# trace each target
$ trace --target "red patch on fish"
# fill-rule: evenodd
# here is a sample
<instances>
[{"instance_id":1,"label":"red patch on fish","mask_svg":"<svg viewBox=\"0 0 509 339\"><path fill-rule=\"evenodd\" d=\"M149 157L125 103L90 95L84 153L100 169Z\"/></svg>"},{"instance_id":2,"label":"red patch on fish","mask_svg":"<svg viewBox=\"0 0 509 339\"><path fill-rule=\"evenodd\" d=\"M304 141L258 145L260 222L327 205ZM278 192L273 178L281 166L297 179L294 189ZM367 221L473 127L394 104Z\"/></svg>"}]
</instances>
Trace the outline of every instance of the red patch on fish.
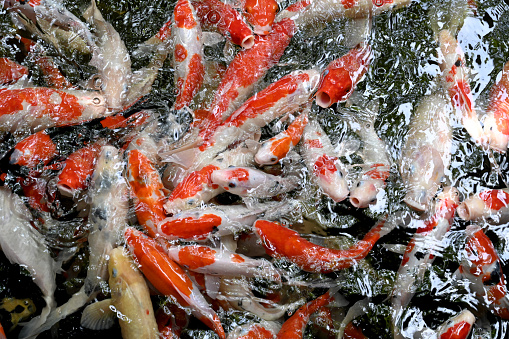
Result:
<instances>
[{"instance_id":1,"label":"red patch on fish","mask_svg":"<svg viewBox=\"0 0 509 339\"><path fill-rule=\"evenodd\" d=\"M509 194L502 190L486 190L479 193L480 199L484 201L487 207L492 210L500 210L500 209L508 206L509 200Z\"/></svg>"},{"instance_id":2,"label":"red patch on fish","mask_svg":"<svg viewBox=\"0 0 509 339\"><path fill-rule=\"evenodd\" d=\"M11 163L13 163L22 166L33 167L42 162L46 166L58 153L56 146L48 135L44 131L40 131L22 140L15 146L15 150L19 151L19 155L14 162L11 156Z\"/></svg>"},{"instance_id":3,"label":"red patch on fish","mask_svg":"<svg viewBox=\"0 0 509 339\"><path fill-rule=\"evenodd\" d=\"M93 173L95 167L95 163L101 150L102 145L99 143L95 143L82 148L68 156L64 163L64 167L58 177L57 185L68 189L71 191L81 190L87 188L89 179Z\"/></svg>"},{"instance_id":4,"label":"red patch on fish","mask_svg":"<svg viewBox=\"0 0 509 339\"><path fill-rule=\"evenodd\" d=\"M231 257L230 258L232 262L237 263L241 263L245 262L245 259L241 256L237 254L231 254Z\"/></svg>"},{"instance_id":5,"label":"red patch on fish","mask_svg":"<svg viewBox=\"0 0 509 339\"><path fill-rule=\"evenodd\" d=\"M341 0L341 2L346 9L353 8L357 2L357 0Z\"/></svg>"},{"instance_id":6,"label":"red patch on fish","mask_svg":"<svg viewBox=\"0 0 509 339\"><path fill-rule=\"evenodd\" d=\"M187 239L197 238L199 240L203 240L214 231L214 229L221 225L222 221L220 217L213 214L205 214L197 219L190 217L172 220L167 222L163 222L160 226L161 232L166 235Z\"/></svg>"},{"instance_id":7,"label":"red patch on fish","mask_svg":"<svg viewBox=\"0 0 509 339\"><path fill-rule=\"evenodd\" d=\"M248 15L246 15L247 19L252 25L259 26L270 26L274 21L277 12L279 7L277 2L274 0L245 0L244 8Z\"/></svg>"},{"instance_id":8,"label":"red patch on fish","mask_svg":"<svg viewBox=\"0 0 509 339\"><path fill-rule=\"evenodd\" d=\"M179 263L185 267L191 270L196 269L213 264L216 260L215 257L216 251L210 248L203 246L184 246L179 252Z\"/></svg>"},{"instance_id":9,"label":"red patch on fish","mask_svg":"<svg viewBox=\"0 0 509 339\"><path fill-rule=\"evenodd\" d=\"M203 189L203 185L212 185L211 178L212 172L219 169L219 167L213 165L209 165L199 170L191 173L181 181L173 191L170 196L168 200L172 201L176 199L185 199L193 196Z\"/></svg>"},{"instance_id":10,"label":"red patch on fish","mask_svg":"<svg viewBox=\"0 0 509 339\"><path fill-rule=\"evenodd\" d=\"M470 332L471 326L468 322L464 321L462 321L449 328L447 331L440 336L440 339L462 339L466 338L469 332Z\"/></svg>"},{"instance_id":11,"label":"red patch on fish","mask_svg":"<svg viewBox=\"0 0 509 339\"><path fill-rule=\"evenodd\" d=\"M390 176L390 172L388 170L382 169L377 168L380 167L384 168L388 165L382 164L375 164L370 167L373 168L373 169L365 173L365 175L370 177L372 179L379 180L383 180L385 181Z\"/></svg>"},{"instance_id":12,"label":"red patch on fish","mask_svg":"<svg viewBox=\"0 0 509 339\"><path fill-rule=\"evenodd\" d=\"M180 109L190 104L196 94L201 86L203 82L204 68L200 54L194 54L189 62L189 71L186 79L179 79L177 86L179 91L177 96L176 101L175 109Z\"/></svg>"},{"instance_id":13,"label":"red patch on fish","mask_svg":"<svg viewBox=\"0 0 509 339\"><path fill-rule=\"evenodd\" d=\"M0 58L0 84L8 84L14 82L18 80L25 75L28 75L28 69L7 58Z\"/></svg>"},{"instance_id":14,"label":"red patch on fish","mask_svg":"<svg viewBox=\"0 0 509 339\"><path fill-rule=\"evenodd\" d=\"M179 0L174 10L174 21L177 27L182 28L189 29L194 28L197 24L193 14L193 8L189 1L185 0Z\"/></svg>"},{"instance_id":15,"label":"red patch on fish","mask_svg":"<svg viewBox=\"0 0 509 339\"><path fill-rule=\"evenodd\" d=\"M178 62L183 62L187 57L187 49L181 44L177 44L175 47L174 52L175 60Z\"/></svg>"},{"instance_id":16,"label":"red patch on fish","mask_svg":"<svg viewBox=\"0 0 509 339\"><path fill-rule=\"evenodd\" d=\"M320 140L318 139L310 139L305 141L305 145L309 147L310 148L323 148L323 146Z\"/></svg>"},{"instance_id":17,"label":"red patch on fish","mask_svg":"<svg viewBox=\"0 0 509 339\"><path fill-rule=\"evenodd\" d=\"M240 182L245 182L249 181L249 172L247 169L241 168L234 168L236 169L227 170L227 175L226 180L230 181L228 180L236 179Z\"/></svg>"},{"instance_id":18,"label":"red patch on fish","mask_svg":"<svg viewBox=\"0 0 509 339\"><path fill-rule=\"evenodd\" d=\"M323 177L327 177L330 173L334 173L338 171L338 170L335 163L338 159L335 157L331 157L325 154L318 158L318 159L315 163L313 169L313 173L318 176Z\"/></svg>"}]
</instances>

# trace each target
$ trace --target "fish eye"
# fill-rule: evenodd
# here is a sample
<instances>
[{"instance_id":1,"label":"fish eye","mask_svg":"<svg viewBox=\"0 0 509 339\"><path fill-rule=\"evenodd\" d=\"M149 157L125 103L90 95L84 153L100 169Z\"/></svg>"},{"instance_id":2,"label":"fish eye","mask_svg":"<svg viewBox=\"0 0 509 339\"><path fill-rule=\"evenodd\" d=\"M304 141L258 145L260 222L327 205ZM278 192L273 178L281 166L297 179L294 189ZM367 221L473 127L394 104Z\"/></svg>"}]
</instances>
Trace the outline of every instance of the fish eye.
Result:
<instances>
[{"instance_id":1,"label":"fish eye","mask_svg":"<svg viewBox=\"0 0 509 339\"><path fill-rule=\"evenodd\" d=\"M96 104L100 104L101 103L101 99L97 97L93 98L93 103Z\"/></svg>"},{"instance_id":2,"label":"fish eye","mask_svg":"<svg viewBox=\"0 0 509 339\"><path fill-rule=\"evenodd\" d=\"M461 61L459 58L455 63L454 65L457 67L460 67L461 65Z\"/></svg>"},{"instance_id":3,"label":"fish eye","mask_svg":"<svg viewBox=\"0 0 509 339\"><path fill-rule=\"evenodd\" d=\"M270 162L274 163L278 161L278 158L275 156L273 156L269 158Z\"/></svg>"},{"instance_id":4,"label":"fish eye","mask_svg":"<svg viewBox=\"0 0 509 339\"><path fill-rule=\"evenodd\" d=\"M228 187L233 188L237 187L236 186L236 184L232 182L230 182L229 184L228 182Z\"/></svg>"},{"instance_id":5,"label":"fish eye","mask_svg":"<svg viewBox=\"0 0 509 339\"><path fill-rule=\"evenodd\" d=\"M369 202L371 203L375 203L377 199L375 198L374 198Z\"/></svg>"}]
</instances>

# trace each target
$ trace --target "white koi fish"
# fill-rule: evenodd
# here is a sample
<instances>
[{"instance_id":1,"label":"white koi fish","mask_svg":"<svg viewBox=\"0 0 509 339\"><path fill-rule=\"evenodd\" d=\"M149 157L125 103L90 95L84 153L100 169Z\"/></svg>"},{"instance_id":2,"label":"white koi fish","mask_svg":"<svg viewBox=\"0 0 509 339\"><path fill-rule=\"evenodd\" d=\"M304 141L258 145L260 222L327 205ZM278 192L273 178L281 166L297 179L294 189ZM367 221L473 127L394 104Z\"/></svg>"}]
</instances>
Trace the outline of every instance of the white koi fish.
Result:
<instances>
[{"instance_id":1,"label":"white koi fish","mask_svg":"<svg viewBox=\"0 0 509 339\"><path fill-rule=\"evenodd\" d=\"M56 288L56 274L60 269L60 264L54 261L45 242L44 238L31 224L31 213L20 198L3 186L0 190L0 208L2 220L0 224L2 228L0 239L0 247L7 258L11 263L15 263L27 269L30 273L36 285L41 289L46 306L42 309L41 314L25 324L20 333L19 338L29 338L33 337L37 334L36 329L43 325L46 321L48 316L54 309L56 305L54 297L54 292Z\"/></svg>"},{"instance_id":2,"label":"white koi fish","mask_svg":"<svg viewBox=\"0 0 509 339\"><path fill-rule=\"evenodd\" d=\"M407 188L407 192L404 201L412 208L418 211L425 211L429 203L436 193L448 169L451 160L452 130L449 120L452 109L450 102L446 101L439 92L425 97L421 100L411 120L405 143L401 150L400 161L400 173Z\"/></svg>"}]
</instances>

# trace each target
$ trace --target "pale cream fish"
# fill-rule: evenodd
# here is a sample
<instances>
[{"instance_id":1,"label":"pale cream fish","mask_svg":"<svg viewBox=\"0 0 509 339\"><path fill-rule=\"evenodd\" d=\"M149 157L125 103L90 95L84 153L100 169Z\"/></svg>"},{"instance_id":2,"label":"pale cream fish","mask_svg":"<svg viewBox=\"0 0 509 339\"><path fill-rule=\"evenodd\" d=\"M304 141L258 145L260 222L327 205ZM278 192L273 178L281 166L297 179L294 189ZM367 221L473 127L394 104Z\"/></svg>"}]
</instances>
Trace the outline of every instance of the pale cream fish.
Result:
<instances>
[{"instance_id":1,"label":"pale cream fish","mask_svg":"<svg viewBox=\"0 0 509 339\"><path fill-rule=\"evenodd\" d=\"M464 220L469 221L476 221L485 220L492 224L502 224L509 221L509 188L504 188L502 189L485 189L477 193L470 196L461 203L457 210L458 216Z\"/></svg>"}]
</instances>

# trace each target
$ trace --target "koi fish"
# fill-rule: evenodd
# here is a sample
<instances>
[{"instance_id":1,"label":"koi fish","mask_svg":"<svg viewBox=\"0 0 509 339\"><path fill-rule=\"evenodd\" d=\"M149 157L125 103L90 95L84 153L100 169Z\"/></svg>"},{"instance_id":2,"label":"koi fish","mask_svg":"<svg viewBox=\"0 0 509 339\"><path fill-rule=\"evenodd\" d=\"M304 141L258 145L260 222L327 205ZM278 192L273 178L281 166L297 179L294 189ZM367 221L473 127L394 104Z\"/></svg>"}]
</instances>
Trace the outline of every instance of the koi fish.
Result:
<instances>
[{"instance_id":1,"label":"koi fish","mask_svg":"<svg viewBox=\"0 0 509 339\"><path fill-rule=\"evenodd\" d=\"M236 195L247 197L267 198L291 191L299 186L299 180L298 176L292 176L282 177L269 174L257 169L242 167L231 167L214 171L211 175L211 181L213 185L217 185L223 188L224 190Z\"/></svg>"},{"instance_id":2,"label":"koi fish","mask_svg":"<svg viewBox=\"0 0 509 339\"><path fill-rule=\"evenodd\" d=\"M3 221L1 224L3 228L0 238L0 244L2 251L10 262L23 266L29 271L36 285L41 289L46 306L42 310L40 315L34 318L24 325L19 336L21 338L28 338L33 336L36 329L45 323L48 316L55 307L56 303L54 297L54 292L56 288L56 273L60 268L60 263L55 261L52 257L43 236L31 225L31 213L20 198L4 186L0 190L0 209Z\"/></svg>"},{"instance_id":3,"label":"koi fish","mask_svg":"<svg viewBox=\"0 0 509 339\"><path fill-rule=\"evenodd\" d=\"M500 261L491 241L478 225L469 225L466 229L467 241L465 248L465 254L456 275L468 279L470 283L470 286L482 303L483 303L496 315L504 319L509 319L509 300L506 293L508 293L505 280Z\"/></svg>"},{"instance_id":4,"label":"koi fish","mask_svg":"<svg viewBox=\"0 0 509 339\"><path fill-rule=\"evenodd\" d=\"M334 149L329 139L317 121L312 120L305 126L302 138L303 146L300 150L305 163L310 173L312 180L322 189L325 194L338 203L347 197L349 192L346 180L346 169L342 164L335 154Z\"/></svg>"},{"instance_id":5,"label":"koi fish","mask_svg":"<svg viewBox=\"0 0 509 339\"><path fill-rule=\"evenodd\" d=\"M178 91L173 108L177 110L189 105L203 82L204 67L203 62L203 47L201 39L201 28L195 11L193 6L189 0L179 0L176 5L173 14L173 24L171 32L174 47L173 60L175 85Z\"/></svg>"},{"instance_id":6,"label":"koi fish","mask_svg":"<svg viewBox=\"0 0 509 339\"><path fill-rule=\"evenodd\" d=\"M252 206L235 205L227 206L211 205L194 209L182 211L164 220L157 224L157 232L160 236L170 240L176 240L181 239L198 241L208 239L211 237L220 237L231 234L236 234L251 228L258 217L266 212L270 218L272 213L268 210L274 210L282 207L280 203L269 203L271 202Z\"/></svg>"},{"instance_id":7,"label":"koi fish","mask_svg":"<svg viewBox=\"0 0 509 339\"><path fill-rule=\"evenodd\" d=\"M464 220L480 220L481 218L486 219L497 224L502 224L508 222L509 210L508 206L509 202L509 189L506 188L502 189L487 189L480 192L469 197L461 203L457 210L458 216Z\"/></svg>"},{"instance_id":8,"label":"koi fish","mask_svg":"<svg viewBox=\"0 0 509 339\"><path fill-rule=\"evenodd\" d=\"M260 321L262 322L251 322L242 326L238 326L229 333L227 339L273 339L278 331L279 331L281 326L278 323L274 322Z\"/></svg>"},{"instance_id":9,"label":"koi fish","mask_svg":"<svg viewBox=\"0 0 509 339\"><path fill-rule=\"evenodd\" d=\"M23 77L28 75L28 70L26 67L19 64L3 56L0 60L0 85L5 85L13 83L17 81Z\"/></svg>"},{"instance_id":10,"label":"koi fish","mask_svg":"<svg viewBox=\"0 0 509 339\"><path fill-rule=\"evenodd\" d=\"M431 265L435 258L434 249L439 247L444 236L449 230L452 224L455 214L456 209L459 204L459 195L457 189L453 187L447 187L439 194L435 208L434 213L425 220L418 223L418 227L414 235L407 246L403 255L403 259L399 268L392 292L391 306L392 312L392 324L395 338L401 337L400 328L402 313L410 301L422 280L427 270Z\"/></svg>"},{"instance_id":11,"label":"koi fish","mask_svg":"<svg viewBox=\"0 0 509 339\"><path fill-rule=\"evenodd\" d=\"M132 228L127 228L125 234L126 242L133 256L138 263L140 269L149 282L162 294L175 296L178 302L183 306L189 306L193 314L201 321L216 332L221 339L225 339L225 333L217 314L208 304L197 288L183 270L165 254L164 249L152 239L146 236L142 233Z\"/></svg>"},{"instance_id":12,"label":"koi fish","mask_svg":"<svg viewBox=\"0 0 509 339\"><path fill-rule=\"evenodd\" d=\"M161 221L166 218L163 208L163 204L166 196L162 182L159 174L155 169L149 159L143 153L135 149L128 151L128 165L126 176L135 200L135 210L138 221L144 228L151 237L155 237L157 233L156 225Z\"/></svg>"},{"instance_id":13,"label":"koi fish","mask_svg":"<svg viewBox=\"0 0 509 339\"><path fill-rule=\"evenodd\" d=\"M400 160L400 171L403 181L408 188L404 200L407 205L418 211L425 211L429 203L436 193L445 174L448 170L451 159L452 135L452 128L449 122L449 116L451 112L451 104L444 99L438 92L422 99L418 105L410 124L405 143L401 150Z\"/></svg>"},{"instance_id":14,"label":"koi fish","mask_svg":"<svg viewBox=\"0 0 509 339\"><path fill-rule=\"evenodd\" d=\"M224 36L228 37L233 43L238 45L245 49L249 49L254 46L255 40L252 30L240 14L231 6L218 0L194 0L192 3L195 9L201 25L205 29L216 29Z\"/></svg>"},{"instance_id":15,"label":"koi fish","mask_svg":"<svg viewBox=\"0 0 509 339\"><path fill-rule=\"evenodd\" d=\"M266 141L262 143L258 151L255 156L255 161L260 165L272 165L277 163L288 154L288 153L300 140L305 127L308 121L308 116L307 112L303 112L289 125L287 129Z\"/></svg>"},{"instance_id":16,"label":"koi fish","mask_svg":"<svg viewBox=\"0 0 509 339\"><path fill-rule=\"evenodd\" d=\"M97 159L105 142L104 140L100 140L100 141L90 144L70 154L64 162L62 170L57 178L57 187L61 194L71 197L75 197L88 186L89 182L94 170Z\"/></svg>"},{"instance_id":17,"label":"koi fish","mask_svg":"<svg viewBox=\"0 0 509 339\"><path fill-rule=\"evenodd\" d=\"M363 151L362 155L364 159L364 165L361 173L350 190L350 201L353 206L359 208L365 208L372 204L376 203L378 193L386 187L386 181L390 174L391 161L390 161L385 143L379 138L374 126L375 121L377 114L374 113L364 121L362 118L358 119L360 123L360 128L356 131L359 135L363 143Z\"/></svg>"},{"instance_id":18,"label":"koi fish","mask_svg":"<svg viewBox=\"0 0 509 339\"><path fill-rule=\"evenodd\" d=\"M301 307L287 320L283 324L276 337L278 339L297 339L303 337L305 328L309 320L311 315L322 307L327 305L334 301L345 306L348 302L340 295L335 292L336 288L330 290L321 296L309 302Z\"/></svg>"},{"instance_id":19,"label":"koi fish","mask_svg":"<svg viewBox=\"0 0 509 339\"><path fill-rule=\"evenodd\" d=\"M340 250L332 249L316 245L302 238L299 233L283 226L276 222L272 222L265 220L257 220L254 225L255 230L259 236L266 251L271 257L278 258L282 258L290 261L306 272L312 272L329 273L353 266L367 255L379 238L390 232L394 226L392 225L385 226L385 218L376 224L363 238L350 248L346 250Z\"/></svg>"},{"instance_id":20,"label":"koi fish","mask_svg":"<svg viewBox=\"0 0 509 339\"><path fill-rule=\"evenodd\" d=\"M54 158L58 155L57 147L48 134L44 130L31 135L17 143L9 159L9 163L32 168L41 163L46 165Z\"/></svg>"},{"instance_id":21,"label":"koi fish","mask_svg":"<svg viewBox=\"0 0 509 339\"><path fill-rule=\"evenodd\" d=\"M491 88L487 112L482 121L484 126L483 130L486 141L491 148L498 152L505 153L507 149L509 141L509 101L508 97L509 81L509 62L507 62L503 68L500 80Z\"/></svg>"},{"instance_id":22,"label":"koi fish","mask_svg":"<svg viewBox=\"0 0 509 339\"><path fill-rule=\"evenodd\" d=\"M371 49L369 45L365 44L360 44L338 59L331 61L323 73L321 84L315 95L317 104L321 107L326 108L337 102L342 102L348 99L351 95L356 85L361 79L368 69L371 57Z\"/></svg>"},{"instance_id":23,"label":"koi fish","mask_svg":"<svg viewBox=\"0 0 509 339\"><path fill-rule=\"evenodd\" d=\"M107 322L96 315L109 316L116 317L119 313L119 322L123 338L159 338L158 328L148 287L145 279L123 247L117 247L109 253L108 269L109 275L109 286L111 290L111 299L107 299L91 304L85 308L82 315L81 322L84 327L97 330L105 328L104 323ZM112 312L110 308L114 308L116 312Z\"/></svg>"},{"instance_id":24,"label":"koi fish","mask_svg":"<svg viewBox=\"0 0 509 339\"><path fill-rule=\"evenodd\" d=\"M90 210L88 219L91 225L90 233L88 237L89 249L89 263L86 277L82 288L71 297L68 301L51 312L42 326L37 329L37 334L49 329L55 324L75 312L91 300L95 298L104 286L108 278L108 260L110 252L121 243L124 229L127 225L128 200L127 191L127 185L122 174L122 162L118 150L112 146L102 146L93 173L89 194L91 202Z\"/></svg>"},{"instance_id":25,"label":"koi fish","mask_svg":"<svg viewBox=\"0 0 509 339\"><path fill-rule=\"evenodd\" d=\"M17 137L25 137L32 133L51 127L58 127L68 125L77 124L97 118L100 118L106 115L106 102L104 97L98 93L89 91L69 90L60 90L40 87L40 88L9 89L0 89L0 106L4 108L0 114L0 131L13 133Z\"/></svg>"},{"instance_id":26,"label":"koi fish","mask_svg":"<svg viewBox=\"0 0 509 339\"><path fill-rule=\"evenodd\" d=\"M439 59L439 63L442 74L443 84L444 88L447 92L457 116L461 121L463 125L474 141L481 145L484 143L484 137L481 125L474 106L474 102L467 76L467 69L465 63L465 56L460 46L449 30L441 30L438 35L438 39L442 56Z\"/></svg>"},{"instance_id":27,"label":"koi fish","mask_svg":"<svg viewBox=\"0 0 509 339\"><path fill-rule=\"evenodd\" d=\"M223 249L214 249L208 246L196 245L179 246L163 245L164 248L169 257L183 267L198 273L213 275L235 276L256 277L266 278L272 281L281 282L281 276L269 261L262 259L255 259Z\"/></svg>"},{"instance_id":28,"label":"koi fish","mask_svg":"<svg viewBox=\"0 0 509 339\"><path fill-rule=\"evenodd\" d=\"M449 319L437 329L438 339L466 339L471 331L475 321L475 317L470 311L465 309L461 312L455 316Z\"/></svg>"},{"instance_id":29,"label":"koi fish","mask_svg":"<svg viewBox=\"0 0 509 339\"><path fill-rule=\"evenodd\" d=\"M243 7L247 21L252 25L254 29L254 33L260 35L267 35L271 30L272 25L274 21L279 8L277 1L273 0L256 1L254 0L244 0Z\"/></svg>"}]
</instances>

